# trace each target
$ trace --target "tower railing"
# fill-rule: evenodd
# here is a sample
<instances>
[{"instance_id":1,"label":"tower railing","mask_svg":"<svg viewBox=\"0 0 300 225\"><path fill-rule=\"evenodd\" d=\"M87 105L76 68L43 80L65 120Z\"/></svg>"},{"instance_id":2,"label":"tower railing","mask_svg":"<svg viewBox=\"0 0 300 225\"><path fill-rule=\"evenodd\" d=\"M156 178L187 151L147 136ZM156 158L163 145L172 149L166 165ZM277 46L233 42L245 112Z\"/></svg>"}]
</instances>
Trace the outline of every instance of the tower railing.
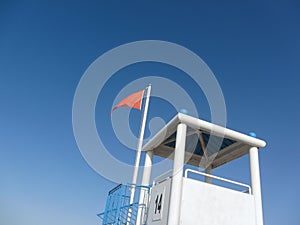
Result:
<instances>
[{"instance_id":1,"label":"tower railing","mask_svg":"<svg viewBox=\"0 0 300 225\"><path fill-rule=\"evenodd\" d=\"M184 173L184 177L189 178L188 175L190 173L199 175L204 177L208 177L215 180L222 182L227 183L231 185L229 188L227 185L227 188L234 189L233 186L238 186L242 188L244 188L241 192L252 194L252 191L250 185L249 185L234 181L224 178L209 174L194 170L190 169L186 169ZM217 185L222 186L220 183ZM193 179L197 180L198 179L192 178Z\"/></svg>"}]
</instances>

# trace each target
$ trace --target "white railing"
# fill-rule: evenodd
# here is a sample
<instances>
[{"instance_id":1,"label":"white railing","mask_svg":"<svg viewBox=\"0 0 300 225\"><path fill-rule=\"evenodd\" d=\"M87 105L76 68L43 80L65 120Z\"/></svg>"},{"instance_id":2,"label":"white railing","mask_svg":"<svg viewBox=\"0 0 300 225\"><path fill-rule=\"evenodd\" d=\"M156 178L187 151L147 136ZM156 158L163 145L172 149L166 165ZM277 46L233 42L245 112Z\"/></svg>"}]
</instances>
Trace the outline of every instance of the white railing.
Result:
<instances>
[{"instance_id":1,"label":"white railing","mask_svg":"<svg viewBox=\"0 0 300 225\"><path fill-rule=\"evenodd\" d=\"M249 185L234 181L224 178L223 178L209 174L208 174L198 171L190 169L186 169L184 175L185 178L188 178L188 173L192 173L204 176L205 177L207 177L218 180L232 184L243 187L248 189L249 190L245 192L249 192L247 193L252 194L251 187Z\"/></svg>"}]
</instances>

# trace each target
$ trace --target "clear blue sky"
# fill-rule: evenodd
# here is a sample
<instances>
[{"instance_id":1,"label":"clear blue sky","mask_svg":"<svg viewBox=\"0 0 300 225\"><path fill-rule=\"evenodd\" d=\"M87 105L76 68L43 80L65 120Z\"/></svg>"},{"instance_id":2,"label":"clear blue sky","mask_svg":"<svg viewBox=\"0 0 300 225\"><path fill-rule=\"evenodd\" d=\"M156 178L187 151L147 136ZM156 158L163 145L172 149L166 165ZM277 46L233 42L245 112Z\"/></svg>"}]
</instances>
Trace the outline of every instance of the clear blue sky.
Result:
<instances>
[{"instance_id":1,"label":"clear blue sky","mask_svg":"<svg viewBox=\"0 0 300 225\"><path fill-rule=\"evenodd\" d=\"M86 68L100 55L117 46L128 42L152 39L170 41L186 47L198 54L211 68L219 82L226 100L228 127L247 133L254 130L259 137L266 140L268 144L260 153L264 216L266 225L299 224L299 168L300 150L299 146L300 82L300 1L211 1L207 2L191 1L149 1L142 3L138 1L64 1L27 1L1 0L0 5L0 100L1 104L0 123L0 223L4 225L72 225L94 225L100 222L96 214L104 209L106 194L115 184L100 176L91 169L82 157L75 141L72 126L72 102L77 85ZM109 111L116 94L129 82L140 77L147 72L171 78L190 89L202 118L209 119L209 110L202 93L193 89L193 84L175 69L149 63L128 67L115 75L101 93L96 109L96 121L99 134L105 136L105 145L121 160L133 163L133 153L123 154L130 151L118 142L111 128ZM246 157L215 172L245 182L250 180ZM177 113L174 109L159 99L152 99L150 117L161 117L167 120ZM130 117L133 132L137 133L138 125L134 119L140 113L133 111Z\"/></svg>"}]
</instances>

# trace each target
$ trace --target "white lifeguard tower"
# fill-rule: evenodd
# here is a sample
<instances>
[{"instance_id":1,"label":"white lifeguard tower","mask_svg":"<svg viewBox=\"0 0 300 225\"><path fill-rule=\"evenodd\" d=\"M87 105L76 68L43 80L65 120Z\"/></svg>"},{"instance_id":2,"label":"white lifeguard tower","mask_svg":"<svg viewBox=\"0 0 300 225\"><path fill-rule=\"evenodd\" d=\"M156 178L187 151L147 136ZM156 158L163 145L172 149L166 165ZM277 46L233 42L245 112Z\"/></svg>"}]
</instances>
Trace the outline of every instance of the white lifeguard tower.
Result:
<instances>
[{"instance_id":1,"label":"white lifeguard tower","mask_svg":"<svg viewBox=\"0 0 300 225\"><path fill-rule=\"evenodd\" d=\"M147 143L143 146L143 150L146 154L144 171L141 185L120 185L110 191L105 211L99 215L103 220L103 225L110 224L183 225L263 225L263 218L262 207L258 150L267 144L263 141L251 136L240 133L181 113L179 113L166 125ZM212 175L212 170L245 155L250 154L251 186ZM173 169L164 173L152 181L150 187L150 179L153 156L167 157L173 159ZM190 169L184 169L185 164L205 168L205 173ZM221 186L212 181L224 182L240 188L233 188ZM135 188L135 199L133 203L129 201L130 191ZM195 178L199 176L206 177L203 181Z\"/></svg>"}]
</instances>

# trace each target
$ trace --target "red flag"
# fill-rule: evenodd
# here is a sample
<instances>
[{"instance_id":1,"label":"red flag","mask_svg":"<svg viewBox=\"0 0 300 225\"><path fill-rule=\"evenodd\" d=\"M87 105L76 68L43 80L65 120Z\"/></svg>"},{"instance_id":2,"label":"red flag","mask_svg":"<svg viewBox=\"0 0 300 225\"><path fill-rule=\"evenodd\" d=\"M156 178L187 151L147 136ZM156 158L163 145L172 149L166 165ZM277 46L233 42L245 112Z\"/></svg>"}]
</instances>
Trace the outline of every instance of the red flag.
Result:
<instances>
[{"instance_id":1,"label":"red flag","mask_svg":"<svg viewBox=\"0 0 300 225\"><path fill-rule=\"evenodd\" d=\"M127 106L131 108L135 108L141 110L142 103L142 99L144 94L144 90L134 93L120 101L116 106L115 105L111 111L111 115L112 113L112 112L118 108L123 106Z\"/></svg>"}]
</instances>

